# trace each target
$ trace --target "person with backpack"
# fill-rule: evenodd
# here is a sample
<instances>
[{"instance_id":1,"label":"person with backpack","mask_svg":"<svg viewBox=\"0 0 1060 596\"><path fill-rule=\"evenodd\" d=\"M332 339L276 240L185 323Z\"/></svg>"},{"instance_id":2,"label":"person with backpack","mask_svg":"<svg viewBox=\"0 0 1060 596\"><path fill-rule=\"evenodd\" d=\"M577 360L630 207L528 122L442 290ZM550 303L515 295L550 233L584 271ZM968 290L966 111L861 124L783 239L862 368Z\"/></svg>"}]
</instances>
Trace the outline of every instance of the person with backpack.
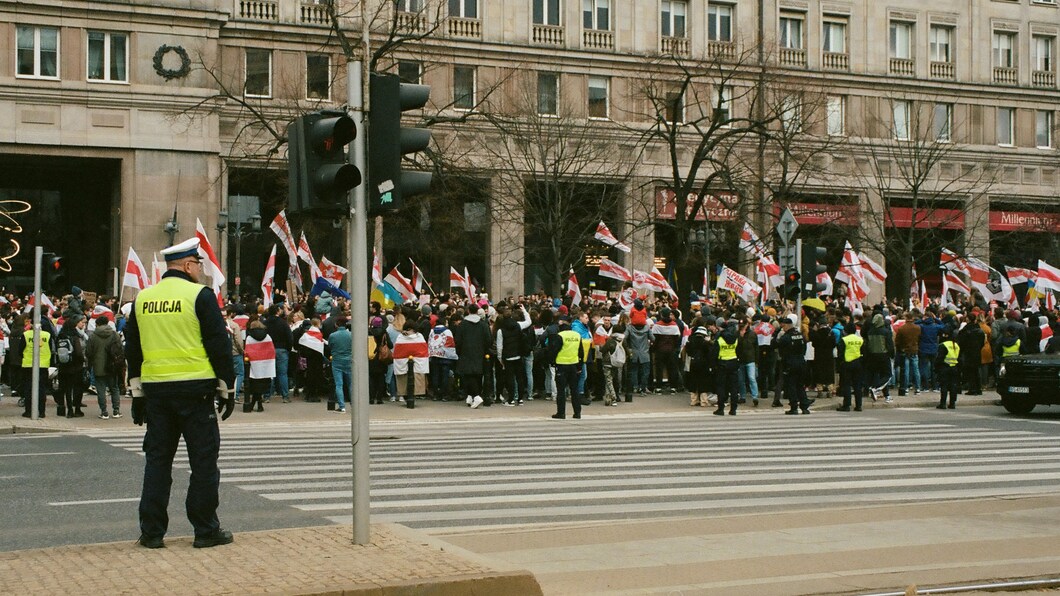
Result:
<instances>
[{"instance_id":1,"label":"person with backpack","mask_svg":"<svg viewBox=\"0 0 1060 596\"><path fill-rule=\"evenodd\" d=\"M85 365L85 355L81 337L81 333L86 325L86 319L80 315L74 314L66 319L57 337L55 360L58 368L59 398L57 405L57 416L65 416L69 418L85 416L82 410L83 386L83 373Z\"/></svg>"},{"instance_id":2,"label":"person with backpack","mask_svg":"<svg viewBox=\"0 0 1060 596\"><path fill-rule=\"evenodd\" d=\"M393 363L392 344L385 328L381 317L375 316L370 321L368 344L369 364L368 370L369 376L369 390L370 404L383 404L386 397L386 376L388 367Z\"/></svg>"},{"instance_id":3,"label":"person with backpack","mask_svg":"<svg viewBox=\"0 0 1060 596\"><path fill-rule=\"evenodd\" d=\"M601 361L603 373L604 391L604 406L617 406L620 400L618 396L622 389L622 381L624 377L624 369L627 357L623 344L625 327L621 325L617 325L611 328L611 332L600 348ZM626 401L633 401L630 396Z\"/></svg>"},{"instance_id":4,"label":"person with backpack","mask_svg":"<svg viewBox=\"0 0 1060 596\"><path fill-rule=\"evenodd\" d=\"M121 418L120 405L120 375L124 376L124 355L121 340L105 315L101 315L95 319L96 326L85 347L85 357L89 367L93 370L96 379L97 399L100 410L99 419ZM108 391L111 396L111 413L108 414L107 401Z\"/></svg>"}]
</instances>

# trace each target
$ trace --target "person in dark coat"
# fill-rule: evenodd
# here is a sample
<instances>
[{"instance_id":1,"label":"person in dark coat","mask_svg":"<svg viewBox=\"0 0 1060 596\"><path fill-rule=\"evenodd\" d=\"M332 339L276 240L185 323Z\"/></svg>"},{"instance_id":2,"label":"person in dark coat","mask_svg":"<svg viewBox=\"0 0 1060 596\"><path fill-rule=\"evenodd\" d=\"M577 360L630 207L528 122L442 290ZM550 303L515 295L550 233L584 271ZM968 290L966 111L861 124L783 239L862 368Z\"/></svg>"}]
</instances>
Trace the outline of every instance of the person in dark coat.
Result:
<instances>
[{"instance_id":1,"label":"person in dark coat","mask_svg":"<svg viewBox=\"0 0 1060 596\"><path fill-rule=\"evenodd\" d=\"M784 414L798 415L801 407L802 414L810 414L809 406L814 402L808 399L805 388L806 367L805 356L806 346L804 337L793 319L795 315L780 318L782 331L775 340L777 352L781 362L783 371L784 393L789 402L789 409Z\"/></svg>"},{"instance_id":2,"label":"person in dark coat","mask_svg":"<svg viewBox=\"0 0 1060 596\"><path fill-rule=\"evenodd\" d=\"M716 348L712 335L702 321L698 319L693 322L692 332L685 347L685 352L690 360L689 369L687 376L690 386L690 406L708 407L709 380L711 369L711 361L716 358Z\"/></svg>"},{"instance_id":3,"label":"person in dark coat","mask_svg":"<svg viewBox=\"0 0 1060 596\"><path fill-rule=\"evenodd\" d=\"M57 340L57 349L64 344L67 339L72 348L69 361L64 364L57 355L58 378L59 382L59 397L57 409L57 415L64 415L69 418L85 416L82 409L84 371L85 367L85 358L82 334L87 322L84 316L74 314L69 318L65 320Z\"/></svg>"},{"instance_id":4,"label":"person in dark coat","mask_svg":"<svg viewBox=\"0 0 1060 596\"><path fill-rule=\"evenodd\" d=\"M815 319L809 334L809 340L813 348L814 355L811 368L811 377L808 383L831 393L835 380L835 359L833 351L836 345L835 336L824 317L821 316Z\"/></svg>"},{"instance_id":5,"label":"person in dark coat","mask_svg":"<svg viewBox=\"0 0 1060 596\"><path fill-rule=\"evenodd\" d=\"M461 378L461 386L466 397L466 403L474 409L482 405L491 405L482 398L482 379L484 372L484 363L489 350L492 337L489 324L480 314L478 305L471 303L468 307L468 314L454 331L458 359L457 364L457 373Z\"/></svg>"},{"instance_id":6,"label":"person in dark coat","mask_svg":"<svg viewBox=\"0 0 1060 596\"><path fill-rule=\"evenodd\" d=\"M383 317L375 316L370 319L368 344L369 364L368 368L369 380L369 390L370 404L383 404L386 397L386 374L388 366L392 363L392 355L388 358L381 357L381 349L384 345L388 350L392 350L393 346L383 322Z\"/></svg>"},{"instance_id":7,"label":"person in dark coat","mask_svg":"<svg viewBox=\"0 0 1060 596\"><path fill-rule=\"evenodd\" d=\"M940 338L944 337L948 340L955 339L960 352L957 372L950 376L949 380L961 378L959 372L963 371L963 376L967 386L967 395L982 395L979 371L981 363L981 352L986 342L986 335L980 326L973 319L961 329L955 336L948 328L939 333ZM935 365L938 366L940 362L944 362L944 358L940 359L938 351L936 351Z\"/></svg>"}]
</instances>

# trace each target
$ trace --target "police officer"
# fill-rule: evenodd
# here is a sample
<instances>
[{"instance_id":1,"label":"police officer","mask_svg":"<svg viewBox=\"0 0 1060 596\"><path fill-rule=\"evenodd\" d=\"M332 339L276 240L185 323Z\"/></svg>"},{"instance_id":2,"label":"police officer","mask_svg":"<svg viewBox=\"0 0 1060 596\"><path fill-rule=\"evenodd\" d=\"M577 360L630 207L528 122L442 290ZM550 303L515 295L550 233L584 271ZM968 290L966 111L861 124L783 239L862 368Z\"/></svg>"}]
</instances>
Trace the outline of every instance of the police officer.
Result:
<instances>
[{"instance_id":1,"label":"police officer","mask_svg":"<svg viewBox=\"0 0 1060 596\"><path fill-rule=\"evenodd\" d=\"M936 358L936 369L939 375L940 391L940 401L936 408L941 409L955 409L958 394L960 390L960 348L957 342L953 341L952 333L949 329L945 329L939 333L940 344ZM974 355L978 359L978 352Z\"/></svg>"},{"instance_id":2,"label":"police officer","mask_svg":"<svg viewBox=\"0 0 1060 596\"><path fill-rule=\"evenodd\" d=\"M862 366L862 346L865 342L856 332L856 325L851 322L844 327L844 335L839 342L840 368L840 393L843 397L843 405L837 408L838 411L849 412L851 408L851 393L854 397L854 411L862 411L865 386L864 377L864 370Z\"/></svg>"},{"instance_id":3,"label":"police officer","mask_svg":"<svg viewBox=\"0 0 1060 596\"><path fill-rule=\"evenodd\" d=\"M559 331L548 339L548 343L553 352L556 371L557 399L556 397L557 413L551 417L557 419L565 419L567 390L571 393L571 404L573 408L573 418L580 419L582 404L581 397L578 392L578 382L585 359L586 350L580 333L572 330L568 316L561 316L559 326Z\"/></svg>"},{"instance_id":4,"label":"police officer","mask_svg":"<svg viewBox=\"0 0 1060 596\"><path fill-rule=\"evenodd\" d=\"M716 415L725 415L725 404L729 403L729 415L735 415L737 410L739 393L739 363L737 355L738 332L735 319L730 319L717 339L718 368L715 376L718 398L718 406L714 413Z\"/></svg>"},{"instance_id":5,"label":"police officer","mask_svg":"<svg viewBox=\"0 0 1060 596\"><path fill-rule=\"evenodd\" d=\"M801 407L802 414L810 414L809 408L812 402L807 398L805 387L805 379L807 368L805 360L806 343L801 331L794 323L795 314L780 318L782 333L776 341L778 354L783 365L784 393L789 402L789 409L784 414L798 415Z\"/></svg>"},{"instance_id":6,"label":"police officer","mask_svg":"<svg viewBox=\"0 0 1060 596\"><path fill-rule=\"evenodd\" d=\"M220 441L217 414L223 411L222 420L227 419L234 409L234 375L230 338L214 293L199 283L202 267L198 251L199 239L191 239L161 251L168 266L160 283L139 292L125 327L129 382L133 398L133 422L139 425L148 422L144 440L145 468L139 515L141 535L137 543L148 548L162 548L169 521L167 509L172 481L172 463L181 435L187 447L191 475L186 502L186 514L195 531L194 548L203 548L232 543L232 534L220 527L217 515L219 482L218 457ZM215 397L219 405L214 413Z\"/></svg>"}]
</instances>

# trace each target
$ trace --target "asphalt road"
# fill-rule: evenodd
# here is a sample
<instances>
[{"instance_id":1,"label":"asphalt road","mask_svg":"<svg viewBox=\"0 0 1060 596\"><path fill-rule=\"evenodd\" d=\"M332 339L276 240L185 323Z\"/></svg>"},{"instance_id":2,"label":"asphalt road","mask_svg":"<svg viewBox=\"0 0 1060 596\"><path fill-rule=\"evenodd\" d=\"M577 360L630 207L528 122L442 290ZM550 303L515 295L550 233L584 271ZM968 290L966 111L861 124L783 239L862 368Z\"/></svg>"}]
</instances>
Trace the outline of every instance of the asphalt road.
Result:
<instances>
[{"instance_id":1,"label":"asphalt road","mask_svg":"<svg viewBox=\"0 0 1060 596\"><path fill-rule=\"evenodd\" d=\"M537 419L373 423L373 521L392 521L426 529L512 523L549 523L575 517L624 519L688 514L688 507L672 508L677 500L702 507L702 494L725 490L736 505L767 510L789 496L798 497L800 507L824 506L861 495L898 502L928 502L935 499L1060 492L1056 461L1060 461L1060 408L1045 409L1026 417L1011 417L996 407L971 407L950 411L916 408L866 412L860 415L818 409L812 417L773 416L767 411L733 418L694 414L610 416L563 422ZM137 505L142 473L138 429L126 427L118 432L23 434L0 437L0 550L136 539ZM222 428L221 524L235 532L348 522L349 465L348 420L327 423ZM178 457L170 513L170 536L192 534L182 507L188 476ZM808 477L795 486L783 478L785 464ZM671 467L702 465L695 480ZM549 473L549 466L564 461L573 464L559 475ZM614 448L599 449L598 443L617 438ZM935 486L933 478L950 478ZM723 462L716 452L727 450Z\"/></svg>"}]
</instances>

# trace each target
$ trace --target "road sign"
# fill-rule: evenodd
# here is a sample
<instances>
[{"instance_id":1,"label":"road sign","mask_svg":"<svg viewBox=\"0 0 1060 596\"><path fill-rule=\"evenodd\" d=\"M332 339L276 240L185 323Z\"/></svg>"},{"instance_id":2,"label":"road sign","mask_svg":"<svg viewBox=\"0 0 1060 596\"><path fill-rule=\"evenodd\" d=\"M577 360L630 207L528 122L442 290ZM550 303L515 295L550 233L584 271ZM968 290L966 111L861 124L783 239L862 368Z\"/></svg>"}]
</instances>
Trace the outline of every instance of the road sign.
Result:
<instances>
[{"instance_id":1,"label":"road sign","mask_svg":"<svg viewBox=\"0 0 1060 596\"><path fill-rule=\"evenodd\" d=\"M789 245L798 226L797 221L789 208L785 208L777 225L776 230L779 237L784 245Z\"/></svg>"}]
</instances>

